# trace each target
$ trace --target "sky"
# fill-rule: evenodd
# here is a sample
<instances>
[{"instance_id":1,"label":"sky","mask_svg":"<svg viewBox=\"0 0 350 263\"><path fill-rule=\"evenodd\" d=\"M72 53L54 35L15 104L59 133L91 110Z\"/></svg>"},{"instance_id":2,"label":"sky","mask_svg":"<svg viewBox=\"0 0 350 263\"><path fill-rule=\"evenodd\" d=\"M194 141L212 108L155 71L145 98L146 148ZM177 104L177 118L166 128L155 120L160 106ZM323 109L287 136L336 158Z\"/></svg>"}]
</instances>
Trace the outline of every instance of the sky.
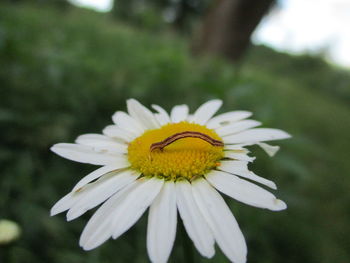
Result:
<instances>
[{"instance_id":1,"label":"sky","mask_svg":"<svg viewBox=\"0 0 350 263\"><path fill-rule=\"evenodd\" d=\"M269 13L260 24L254 33L253 40L256 43L262 43L270 46L278 50L285 51L292 53L319 53L320 50L326 52L327 59L333 62L350 68L350 0L285 0L278 3L280 4Z\"/></svg>"},{"instance_id":2,"label":"sky","mask_svg":"<svg viewBox=\"0 0 350 263\"><path fill-rule=\"evenodd\" d=\"M105 12L109 11L112 7L113 0L68 0L72 3L82 7L85 7L94 9L98 11Z\"/></svg>"},{"instance_id":3,"label":"sky","mask_svg":"<svg viewBox=\"0 0 350 263\"><path fill-rule=\"evenodd\" d=\"M263 44L271 47L277 50L288 52L293 54L308 53L320 53L325 54L327 60L333 63L350 68L350 0L279 0L277 5L263 20L253 34L253 42L257 44ZM69 0L80 6L89 7L102 12L109 11L112 6L112 0Z\"/></svg>"}]
</instances>

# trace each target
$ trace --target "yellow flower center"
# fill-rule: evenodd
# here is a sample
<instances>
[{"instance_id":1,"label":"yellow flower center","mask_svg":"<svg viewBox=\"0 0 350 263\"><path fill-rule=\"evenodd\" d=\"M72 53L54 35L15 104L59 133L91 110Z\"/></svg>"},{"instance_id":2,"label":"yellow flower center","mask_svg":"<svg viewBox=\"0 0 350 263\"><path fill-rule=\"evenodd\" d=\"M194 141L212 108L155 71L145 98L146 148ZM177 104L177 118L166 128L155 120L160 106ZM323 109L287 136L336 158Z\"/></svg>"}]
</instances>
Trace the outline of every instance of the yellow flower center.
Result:
<instances>
[{"instance_id":1,"label":"yellow flower center","mask_svg":"<svg viewBox=\"0 0 350 263\"><path fill-rule=\"evenodd\" d=\"M128 158L132 168L139 171L145 176L155 176L173 180L184 178L191 180L203 175L219 165L219 160L223 158L223 147L214 142L223 141L213 130L209 129L202 125L185 122L179 122L181 123L169 124L157 129L147 131L142 135L131 142L128 147Z\"/></svg>"}]
</instances>

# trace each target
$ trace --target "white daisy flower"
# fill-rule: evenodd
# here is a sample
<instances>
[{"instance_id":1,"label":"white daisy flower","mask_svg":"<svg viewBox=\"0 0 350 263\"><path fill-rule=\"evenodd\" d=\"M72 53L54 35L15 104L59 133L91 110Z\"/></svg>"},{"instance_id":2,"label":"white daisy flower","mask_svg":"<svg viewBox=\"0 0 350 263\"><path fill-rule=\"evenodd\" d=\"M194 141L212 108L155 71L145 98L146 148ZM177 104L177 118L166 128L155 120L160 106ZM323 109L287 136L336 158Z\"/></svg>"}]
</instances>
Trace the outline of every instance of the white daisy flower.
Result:
<instances>
[{"instance_id":1,"label":"white daisy flower","mask_svg":"<svg viewBox=\"0 0 350 263\"><path fill-rule=\"evenodd\" d=\"M106 127L101 134L87 134L79 136L74 144L60 143L53 146L51 150L62 157L79 162L102 166L80 180L69 193L56 203L50 212L52 216L67 210L67 220L73 220L96 206L102 204L91 218L84 229L80 239L80 246L87 250L94 249L110 238L116 239L130 228L149 207L147 235L147 251L152 262L166 262L171 252L176 234L178 210L188 235L201 255L210 259L215 254L214 245L215 241L230 261L238 263L246 262L247 247L244 237L235 218L218 191L248 205L278 211L286 208L286 204L267 191L251 181L276 189L275 183L259 176L248 170L248 163L254 161L253 157L248 156L249 151L245 147L257 143L272 156L279 148L261 142L289 138L289 134L281 130L265 128L255 128L262 123L247 119L252 113L245 111L234 111L221 114L213 117L222 104L221 100L211 100L200 106L193 114L189 114L188 105L178 105L172 108L170 115L158 105L151 105L156 112L152 112L134 99L127 100L128 113L118 111L112 117L114 124Z\"/></svg>"},{"instance_id":2,"label":"white daisy flower","mask_svg":"<svg viewBox=\"0 0 350 263\"><path fill-rule=\"evenodd\" d=\"M16 240L20 237L21 233L21 229L19 225L15 222L10 220L4 219L0 219L0 245L8 244Z\"/></svg>"}]
</instances>

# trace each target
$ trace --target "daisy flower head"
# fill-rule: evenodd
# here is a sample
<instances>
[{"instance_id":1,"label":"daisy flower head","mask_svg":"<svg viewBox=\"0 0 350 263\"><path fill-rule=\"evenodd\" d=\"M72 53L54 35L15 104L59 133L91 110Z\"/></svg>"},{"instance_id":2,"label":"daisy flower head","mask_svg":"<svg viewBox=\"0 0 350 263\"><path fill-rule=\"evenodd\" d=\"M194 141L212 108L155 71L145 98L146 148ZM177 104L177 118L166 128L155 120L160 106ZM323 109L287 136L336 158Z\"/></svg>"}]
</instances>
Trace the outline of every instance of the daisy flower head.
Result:
<instances>
[{"instance_id":1,"label":"daisy flower head","mask_svg":"<svg viewBox=\"0 0 350 263\"><path fill-rule=\"evenodd\" d=\"M148 208L147 251L152 262L166 262L171 252L176 234L178 212L188 235L201 255L210 259L215 253L214 247L215 241L230 261L238 263L246 262L247 249L244 237L235 218L219 192L248 205L278 211L286 208L286 204L268 191L251 181L276 189L275 183L248 170L248 163L254 161L253 157L248 156L247 146L258 144L271 156L278 150L278 146L272 146L262 142L290 138L289 134L281 130L266 128L255 128L262 123L247 119L252 113L245 111L232 111L214 116L222 104L222 100L212 100L205 103L190 115L188 105L176 105L169 114L158 105L152 105L153 112L134 99L128 99L127 104L127 112L118 111L112 117L114 124L106 127L101 134L87 134L79 136L74 144L66 143L55 144L51 150L62 157L79 162L102 166L81 179L70 192L56 203L51 210L51 216L67 210L67 220L73 220L96 206L100 205L85 227L80 238L80 246L86 250L94 249L110 238L116 239L130 228Z\"/></svg>"}]
</instances>

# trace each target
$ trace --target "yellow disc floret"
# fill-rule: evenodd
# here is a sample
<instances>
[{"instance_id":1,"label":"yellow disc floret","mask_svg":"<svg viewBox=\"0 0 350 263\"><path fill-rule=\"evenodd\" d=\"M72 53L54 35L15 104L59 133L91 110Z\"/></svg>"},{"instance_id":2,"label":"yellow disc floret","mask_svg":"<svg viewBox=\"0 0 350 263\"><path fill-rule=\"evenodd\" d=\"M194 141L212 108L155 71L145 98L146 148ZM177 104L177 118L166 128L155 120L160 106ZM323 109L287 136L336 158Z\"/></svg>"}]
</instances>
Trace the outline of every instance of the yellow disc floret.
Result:
<instances>
[{"instance_id":1,"label":"yellow disc floret","mask_svg":"<svg viewBox=\"0 0 350 263\"><path fill-rule=\"evenodd\" d=\"M147 131L142 135L131 142L128 148L128 158L132 168L139 171L145 176L155 176L173 180L184 178L191 180L203 175L219 165L219 161L223 156L223 147L213 143L216 141L222 141L220 137L212 130L201 125L185 122L179 122L181 123L169 124L157 129ZM151 146L164 141L163 147L153 148ZM176 134L186 134L189 136L183 136L174 140ZM192 137L191 134L202 134L202 136Z\"/></svg>"}]
</instances>

